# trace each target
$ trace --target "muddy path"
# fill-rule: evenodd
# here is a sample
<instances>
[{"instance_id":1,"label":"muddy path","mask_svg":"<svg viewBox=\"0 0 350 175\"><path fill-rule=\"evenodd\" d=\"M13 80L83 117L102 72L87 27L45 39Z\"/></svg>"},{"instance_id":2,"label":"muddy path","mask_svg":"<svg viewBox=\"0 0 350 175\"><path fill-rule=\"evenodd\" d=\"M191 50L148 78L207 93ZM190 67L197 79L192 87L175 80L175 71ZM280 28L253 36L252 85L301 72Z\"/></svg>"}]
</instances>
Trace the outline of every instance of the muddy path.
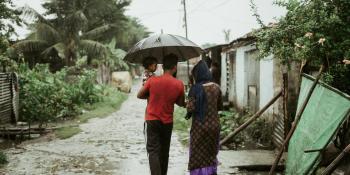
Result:
<instances>
[{"instance_id":1,"label":"muddy path","mask_svg":"<svg viewBox=\"0 0 350 175\"><path fill-rule=\"evenodd\" d=\"M124 102L120 110L103 119L92 119L87 123L80 126L83 132L65 140L60 140L54 139L53 141L22 145L18 148L11 148L6 151L10 163L2 169L0 174L65 174L63 175L76 174L127 175L149 175L148 163L144 140L143 129L143 117L146 105L146 101L136 99L136 93L140 85L135 85L127 101ZM187 151L179 142L175 133L173 133L170 155L169 170L169 175L179 175L186 174L187 155Z\"/></svg>"},{"instance_id":2,"label":"muddy path","mask_svg":"<svg viewBox=\"0 0 350 175\"><path fill-rule=\"evenodd\" d=\"M19 175L37 175L41 174L74 175L79 174L88 175L92 174L101 175L150 175L143 131L144 123L144 114L146 105L146 101L137 99L136 94L141 85L134 85L128 99L121 106L120 110L104 118L98 118L92 119L87 123L80 125L82 132L68 139L62 140L51 138L50 135L39 139L28 141L14 148L7 149L5 152L8 156L9 160L9 164L0 169L0 174ZM187 170L188 156L188 148L186 148L180 143L176 132L173 132L170 150L169 170L167 175L183 175L188 174ZM225 160L222 154L218 157L226 162L219 163L218 174L222 175L233 174L251 174L239 172L235 169L229 168L230 162L238 157L230 157Z\"/></svg>"}]
</instances>

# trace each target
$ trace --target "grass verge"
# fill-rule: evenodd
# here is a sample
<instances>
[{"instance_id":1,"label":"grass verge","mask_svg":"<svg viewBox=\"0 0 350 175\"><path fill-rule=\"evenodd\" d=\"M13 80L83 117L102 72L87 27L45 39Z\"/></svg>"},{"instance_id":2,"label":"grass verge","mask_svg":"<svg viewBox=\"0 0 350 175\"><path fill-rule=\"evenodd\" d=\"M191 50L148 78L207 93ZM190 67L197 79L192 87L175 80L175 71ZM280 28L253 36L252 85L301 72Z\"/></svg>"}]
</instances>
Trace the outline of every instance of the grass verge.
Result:
<instances>
[{"instance_id":1,"label":"grass verge","mask_svg":"<svg viewBox=\"0 0 350 175\"><path fill-rule=\"evenodd\" d=\"M121 104L128 98L127 94L121 92L111 87L108 87L105 93L102 101L85 107L89 109L89 111L83 114L78 116L77 119L80 123L86 123L89 119L94 118L101 118L105 117L114 112L120 109Z\"/></svg>"},{"instance_id":2,"label":"grass verge","mask_svg":"<svg viewBox=\"0 0 350 175\"><path fill-rule=\"evenodd\" d=\"M190 130L191 122L191 118L190 120L186 120L185 118L186 112L186 108L176 107L174 114L174 129L179 137L179 140L183 145L188 146L189 142Z\"/></svg>"},{"instance_id":3,"label":"grass verge","mask_svg":"<svg viewBox=\"0 0 350 175\"><path fill-rule=\"evenodd\" d=\"M60 128L55 131L56 138L57 137L61 139L66 139L71 137L75 135L76 134L80 133L82 130L78 127L72 127L68 126L66 127Z\"/></svg>"},{"instance_id":4,"label":"grass verge","mask_svg":"<svg viewBox=\"0 0 350 175\"><path fill-rule=\"evenodd\" d=\"M121 92L112 87L107 87L103 95L103 100L100 102L91 105L87 105L82 108L88 109L88 111L76 117L73 121L73 123L77 124L86 123L89 119L94 118L101 118L106 117L110 114L120 109L121 104L128 98L127 94ZM72 122L68 122L70 126L65 126L55 131L55 135L59 138L61 139L65 139L71 137L80 132L81 132L80 128L76 126L71 126Z\"/></svg>"}]
</instances>

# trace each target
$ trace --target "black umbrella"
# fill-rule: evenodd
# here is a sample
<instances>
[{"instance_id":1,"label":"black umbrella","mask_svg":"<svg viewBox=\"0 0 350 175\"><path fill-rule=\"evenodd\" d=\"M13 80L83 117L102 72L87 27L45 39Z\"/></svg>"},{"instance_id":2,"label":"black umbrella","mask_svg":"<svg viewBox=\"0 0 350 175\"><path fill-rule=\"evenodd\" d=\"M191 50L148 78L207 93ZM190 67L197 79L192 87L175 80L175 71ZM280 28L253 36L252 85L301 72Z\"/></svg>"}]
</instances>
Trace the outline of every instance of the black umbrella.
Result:
<instances>
[{"instance_id":1,"label":"black umbrella","mask_svg":"<svg viewBox=\"0 0 350 175\"><path fill-rule=\"evenodd\" d=\"M162 60L165 55L172 53L178 56L180 62L185 61L192 58L200 56L202 51L201 47L197 45L191 41L183 37L175 35L167 34L156 34L158 35L153 35L147 38L143 39L134 45L128 52L124 59L125 60L131 63L142 63L143 58L150 56L157 57L158 63L162 63Z\"/></svg>"}]
</instances>

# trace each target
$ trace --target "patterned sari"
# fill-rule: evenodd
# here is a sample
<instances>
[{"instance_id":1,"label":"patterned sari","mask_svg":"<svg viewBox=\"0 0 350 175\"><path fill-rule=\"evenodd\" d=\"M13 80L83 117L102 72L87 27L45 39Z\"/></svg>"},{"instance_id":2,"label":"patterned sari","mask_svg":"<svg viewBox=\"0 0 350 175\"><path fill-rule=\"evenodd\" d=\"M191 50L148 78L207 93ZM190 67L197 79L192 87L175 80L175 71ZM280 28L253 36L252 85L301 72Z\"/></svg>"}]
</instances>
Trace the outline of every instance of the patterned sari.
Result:
<instances>
[{"instance_id":1,"label":"patterned sari","mask_svg":"<svg viewBox=\"0 0 350 175\"><path fill-rule=\"evenodd\" d=\"M217 175L217 167L218 163L217 156L219 149L220 123L219 124L218 110L222 109L221 93L219 85L211 82L205 82L197 81L196 75L200 74L203 75L203 71L209 71L206 66L202 66L198 70L197 65L193 71L197 71L193 73L196 83L200 83L201 88L204 88L200 91L189 93L189 100L187 106L188 112L192 113L192 124L190 134L190 140L189 163L188 168L190 171L190 175ZM202 99L203 98L198 98L198 94L205 95L204 102L199 103L195 101L198 99ZM202 105L201 109L205 111L198 111L198 105ZM201 117L199 115L202 113L205 115ZM202 64L200 61L198 64Z\"/></svg>"}]
</instances>

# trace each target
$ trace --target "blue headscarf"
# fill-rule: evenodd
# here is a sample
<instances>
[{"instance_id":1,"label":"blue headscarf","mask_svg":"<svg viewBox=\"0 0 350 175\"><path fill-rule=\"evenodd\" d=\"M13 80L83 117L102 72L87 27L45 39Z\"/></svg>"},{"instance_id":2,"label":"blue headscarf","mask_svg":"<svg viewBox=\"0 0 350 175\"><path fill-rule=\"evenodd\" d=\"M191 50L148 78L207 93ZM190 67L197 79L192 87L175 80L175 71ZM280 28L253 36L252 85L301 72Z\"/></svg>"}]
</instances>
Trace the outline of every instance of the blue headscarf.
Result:
<instances>
[{"instance_id":1,"label":"blue headscarf","mask_svg":"<svg viewBox=\"0 0 350 175\"><path fill-rule=\"evenodd\" d=\"M212 76L210 71L205 61L201 60L197 64L193 69L192 71L192 75L195 81L195 83L191 88L189 92L188 96L194 98L195 100L195 107L194 116L197 117L202 122L204 121L207 105L207 98L205 93L204 90L203 84L204 84L211 81L212 80Z\"/></svg>"}]
</instances>

